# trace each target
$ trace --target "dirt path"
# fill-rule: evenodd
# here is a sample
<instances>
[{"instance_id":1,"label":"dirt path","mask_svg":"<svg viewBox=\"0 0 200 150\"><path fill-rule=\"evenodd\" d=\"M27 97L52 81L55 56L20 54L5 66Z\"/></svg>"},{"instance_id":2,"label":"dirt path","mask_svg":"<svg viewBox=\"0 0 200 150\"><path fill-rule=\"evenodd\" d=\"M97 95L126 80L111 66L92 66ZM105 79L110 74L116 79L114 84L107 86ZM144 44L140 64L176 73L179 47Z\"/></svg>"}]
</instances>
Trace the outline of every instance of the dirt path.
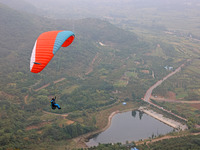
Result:
<instances>
[{"instance_id":1,"label":"dirt path","mask_svg":"<svg viewBox=\"0 0 200 150\"><path fill-rule=\"evenodd\" d=\"M53 82L55 84L60 82L66 79L67 78L61 78Z\"/></svg>"},{"instance_id":2,"label":"dirt path","mask_svg":"<svg viewBox=\"0 0 200 150\"><path fill-rule=\"evenodd\" d=\"M46 114L50 114L60 116L62 116L65 120L66 118L69 114L70 113L61 114L55 113L44 111L42 111Z\"/></svg>"},{"instance_id":3,"label":"dirt path","mask_svg":"<svg viewBox=\"0 0 200 150\"><path fill-rule=\"evenodd\" d=\"M26 95L24 98L25 105L26 104L28 104L27 100L29 95Z\"/></svg>"},{"instance_id":4,"label":"dirt path","mask_svg":"<svg viewBox=\"0 0 200 150\"><path fill-rule=\"evenodd\" d=\"M51 124L53 122L49 121L45 121L47 122L43 122L39 124L35 125L33 125L26 127L26 130L38 129L43 127L44 126L48 124ZM53 113L45 111L42 111L46 114L50 114L53 115L62 116L64 120L65 118L66 120L66 118L69 114L68 113L62 114ZM72 121L68 120L68 124L75 123Z\"/></svg>"},{"instance_id":5,"label":"dirt path","mask_svg":"<svg viewBox=\"0 0 200 150\"><path fill-rule=\"evenodd\" d=\"M36 91L38 91L47 87L51 84L49 83L35 90ZM64 78L60 78L62 79L59 79L53 82L55 84L64 80L66 79Z\"/></svg>"},{"instance_id":6,"label":"dirt path","mask_svg":"<svg viewBox=\"0 0 200 150\"><path fill-rule=\"evenodd\" d=\"M39 88L34 90L35 92L36 90L36 92L49 86L50 86L50 83L47 84ZM53 82L55 84L60 82L66 79L67 78L61 78ZM25 105L26 104L28 104L27 100L29 95L26 95L24 98ZM37 82L35 85L38 84ZM34 86L33 84L32 86Z\"/></svg>"},{"instance_id":7,"label":"dirt path","mask_svg":"<svg viewBox=\"0 0 200 150\"><path fill-rule=\"evenodd\" d=\"M89 67L88 71L84 74L87 75L93 71L93 67L94 63L98 57L99 55L98 51L97 53L90 64Z\"/></svg>"},{"instance_id":8,"label":"dirt path","mask_svg":"<svg viewBox=\"0 0 200 150\"><path fill-rule=\"evenodd\" d=\"M174 99L169 99L161 97L157 97L151 96L150 98L157 101L162 101L174 103L180 103L193 104L200 104L200 101L185 101Z\"/></svg>"},{"instance_id":9,"label":"dirt path","mask_svg":"<svg viewBox=\"0 0 200 150\"><path fill-rule=\"evenodd\" d=\"M51 124L51 122L43 122L37 125L34 125L26 127L25 131L26 130L29 131L27 130L37 129L41 128L48 124Z\"/></svg>"},{"instance_id":10,"label":"dirt path","mask_svg":"<svg viewBox=\"0 0 200 150\"><path fill-rule=\"evenodd\" d=\"M186 135L172 136L167 135L162 137L153 139L150 141L142 141L136 142L136 145L140 145L146 143L147 145L155 142L164 140L165 139L177 138L189 135L200 135L200 132L196 133L191 133Z\"/></svg>"},{"instance_id":11,"label":"dirt path","mask_svg":"<svg viewBox=\"0 0 200 150\"><path fill-rule=\"evenodd\" d=\"M49 86L51 84L49 83L37 89L35 89L36 92Z\"/></svg>"},{"instance_id":12,"label":"dirt path","mask_svg":"<svg viewBox=\"0 0 200 150\"><path fill-rule=\"evenodd\" d=\"M37 89L35 89L36 92L49 86L51 84L49 83ZM59 79L53 82L55 84L62 81L66 79L67 78L62 78L60 79Z\"/></svg>"}]
</instances>

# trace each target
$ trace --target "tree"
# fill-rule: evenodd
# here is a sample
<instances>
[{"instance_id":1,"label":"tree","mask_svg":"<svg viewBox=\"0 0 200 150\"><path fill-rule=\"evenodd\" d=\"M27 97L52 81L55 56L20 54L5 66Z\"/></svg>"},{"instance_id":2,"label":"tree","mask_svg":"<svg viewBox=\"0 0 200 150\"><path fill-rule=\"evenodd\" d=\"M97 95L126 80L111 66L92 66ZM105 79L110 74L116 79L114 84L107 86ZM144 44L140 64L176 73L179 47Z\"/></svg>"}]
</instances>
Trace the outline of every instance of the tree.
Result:
<instances>
[{"instance_id":1,"label":"tree","mask_svg":"<svg viewBox=\"0 0 200 150\"><path fill-rule=\"evenodd\" d=\"M94 116L92 116L92 122L94 126L96 123L96 117Z\"/></svg>"},{"instance_id":2,"label":"tree","mask_svg":"<svg viewBox=\"0 0 200 150\"><path fill-rule=\"evenodd\" d=\"M132 115L135 119L137 112L135 110L133 112L132 110Z\"/></svg>"},{"instance_id":3,"label":"tree","mask_svg":"<svg viewBox=\"0 0 200 150\"><path fill-rule=\"evenodd\" d=\"M189 129L191 129L195 127L196 122L194 118L192 117L190 117L187 122L187 125Z\"/></svg>"},{"instance_id":4,"label":"tree","mask_svg":"<svg viewBox=\"0 0 200 150\"><path fill-rule=\"evenodd\" d=\"M132 92L132 99L135 100L136 98L136 96L134 92Z\"/></svg>"}]
</instances>

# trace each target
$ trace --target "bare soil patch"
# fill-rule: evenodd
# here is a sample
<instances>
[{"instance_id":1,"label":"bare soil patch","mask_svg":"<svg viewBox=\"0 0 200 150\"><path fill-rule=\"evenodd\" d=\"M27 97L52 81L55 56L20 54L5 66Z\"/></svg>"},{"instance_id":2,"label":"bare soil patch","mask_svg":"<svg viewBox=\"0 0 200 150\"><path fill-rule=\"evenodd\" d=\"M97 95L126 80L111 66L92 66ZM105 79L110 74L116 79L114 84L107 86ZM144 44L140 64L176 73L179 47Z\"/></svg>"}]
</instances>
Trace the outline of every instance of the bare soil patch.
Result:
<instances>
[{"instance_id":1,"label":"bare soil patch","mask_svg":"<svg viewBox=\"0 0 200 150\"><path fill-rule=\"evenodd\" d=\"M27 131L30 130L34 129L38 129L46 125L47 124L51 124L51 122L43 122L37 125L28 126L26 129Z\"/></svg>"},{"instance_id":2,"label":"bare soil patch","mask_svg":"<svg viewBox=\"0 0 200 150\"><path fill-rule=\"evenodd\" d=\"M141 72L146 73L144 74L149 74L149 70L141 70Z\"/></svg>"},{"instance_id":3,"label":"bare soil patch","mask_svg":"<svg viewBox=\"0 0 200 150\"><path fill-rule=\"evenodd\" d=\"M35 89L36 92L49 86L50 86L50 83L47 84L37 89ZM62 79L59 79L53 82L55 84L64 80L66 79L64 78L60 78Z\"/></svg>"},{"instance_id":4,"label":"bare soil patch","mask_svg":"<svg viewBox=\"0 0 200 150\"><path fill-rule=\"evenodd\" d=\"M199 110L200 110L200 100L198 105L197 103L194 104L190 104L191 106Z\"/></svg>"},{"instance_id":5,"label":"bare soil patch","mask_svg":"<svg viewBox=\"0 0 200 150\"><path fill-rule=\"evenodd\" d=\"M172 92L173 91L169 91L166 96L167 96L168 99L171 99L175 100L176 98L176 93Z\"/></svg>"},{"instance_id":6,"label":"bare soil patch","mask_svg":"<svg viewBox=\"0 0 200 150\"><path fill-rule=\"evenodd\" d=\"M89 68L87 72L84 74L86 75L90 74L93 70L93 66L96 60L99 56L99 53L97 53L93 59L89 66Z\"/></svg>"},{"instance_id":7,"label":"bare soil patch","mask_svg":"<svg viewBox=\"0 0 200 150\"><path fill-rule=\"evenodd\" d=\"M25 105L26 104L28 104L27 99L28 99L28 95L27 94L24 98Z\"/></svg>"},{"instance_id":8,"label":"bare soil patch","mask_svg":"<svg viewBox=\"0 0 200 150\"><path fill-rule=\"evenodd\" d=\"M75 122L71 120L67 120L66 124L69 125L74 123Z\"/></svg>"}]
</instances>

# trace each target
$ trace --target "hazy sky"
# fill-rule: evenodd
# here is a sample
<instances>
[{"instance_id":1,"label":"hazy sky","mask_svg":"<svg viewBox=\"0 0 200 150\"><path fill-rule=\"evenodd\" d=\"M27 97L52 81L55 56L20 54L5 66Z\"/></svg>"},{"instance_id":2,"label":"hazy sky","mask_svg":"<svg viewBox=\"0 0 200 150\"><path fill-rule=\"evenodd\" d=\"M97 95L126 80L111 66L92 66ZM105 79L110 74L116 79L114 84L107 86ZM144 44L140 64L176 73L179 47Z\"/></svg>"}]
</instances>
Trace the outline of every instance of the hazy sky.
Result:
<instances>
[{"instance_id":1,"label":"hazy sky","mask_svg":"<svg viewBox=\"0 0 200 150\"><path fill-rule=\"evenodd\" d=\"M43 16L51 18L74 19L90 18L95 18L106 19L112 22L118 23L118 21L129 21L139 24L145 24L152 25L152 23L157 25L168 26L169 28L173 28L186 22L191 23L188 25L186 30L190 30L191 28L199 26L200 6L200 0L0 0L2 2L8 4L13 7L17 7L17 9L28 11L32 13ZM173 26L170 24L167 25L167 22L178 21Z\"/></svg>"}]
</instances>

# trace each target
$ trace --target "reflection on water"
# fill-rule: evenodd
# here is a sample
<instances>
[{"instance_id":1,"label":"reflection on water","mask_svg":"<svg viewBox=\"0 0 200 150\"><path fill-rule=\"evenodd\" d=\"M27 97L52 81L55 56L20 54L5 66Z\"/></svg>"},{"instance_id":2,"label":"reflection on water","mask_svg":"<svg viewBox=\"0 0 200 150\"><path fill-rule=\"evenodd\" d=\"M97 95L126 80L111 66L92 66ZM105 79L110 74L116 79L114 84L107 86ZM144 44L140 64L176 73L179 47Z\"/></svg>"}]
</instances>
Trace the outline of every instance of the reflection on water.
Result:
<instances>
[{"instance_id":1,"label":"reflection on water","mask_svg":"<svg viewBox=\"0 0 200 150\"><path fill-rule=\"evenodd\" d=\"M106 130L95 137L89 140L90 141L86 144L89 146L97 146L99 142L100 143L115 143L119 142L124 143L127 141L137 141L141 139L145 139L150 137L168 133L174 130L173 129L173 128L155 119L140 111L128 111L130 112L120 113L115 115L112 119L111 126Z\"/></svg>"}]
</instances>

